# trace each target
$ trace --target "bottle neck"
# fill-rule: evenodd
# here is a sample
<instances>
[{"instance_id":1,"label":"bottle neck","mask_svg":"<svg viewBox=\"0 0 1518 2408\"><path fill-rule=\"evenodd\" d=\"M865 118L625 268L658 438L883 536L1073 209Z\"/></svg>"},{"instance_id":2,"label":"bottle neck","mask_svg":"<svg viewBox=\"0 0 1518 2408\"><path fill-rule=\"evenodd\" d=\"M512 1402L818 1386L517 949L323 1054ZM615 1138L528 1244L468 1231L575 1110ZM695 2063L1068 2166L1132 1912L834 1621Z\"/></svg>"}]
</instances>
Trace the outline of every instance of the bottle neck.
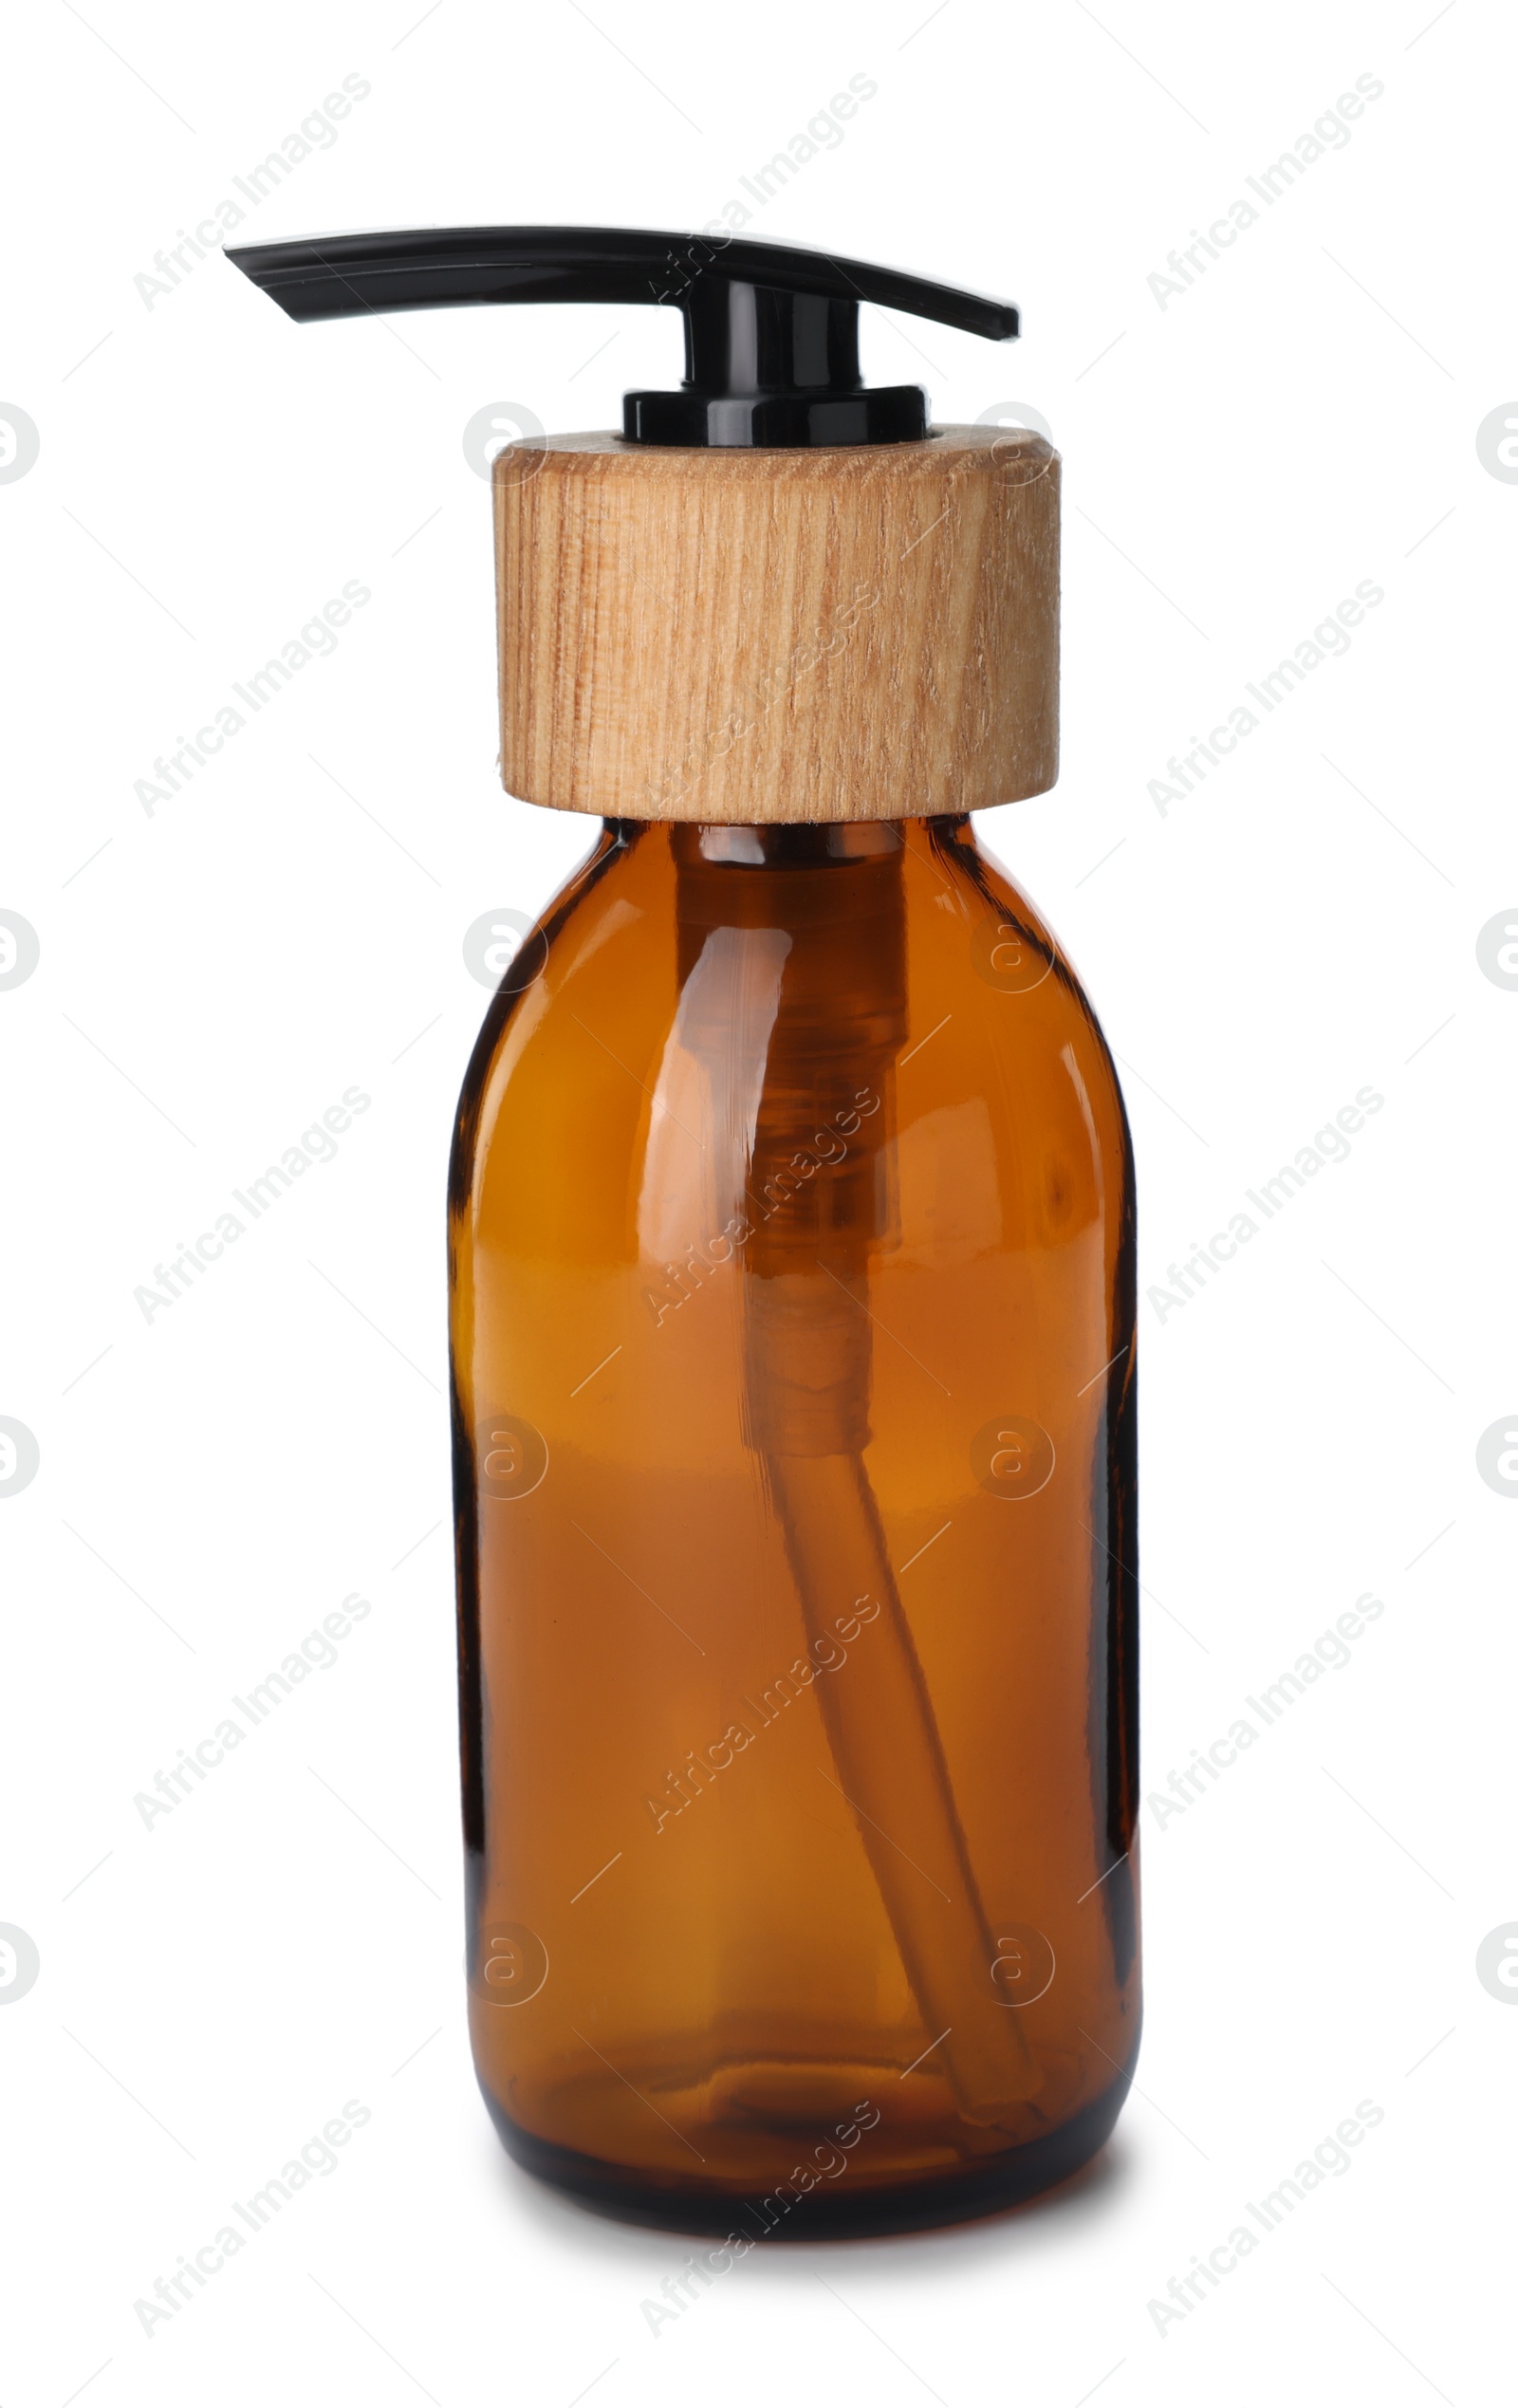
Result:
<instances>
[{"instance_id":1,"label":"bottle neck","mask_svg":"<svg viewBox=\"0 0 1518 2408\"><path fill-rule=\"evenodd\" d=\"M810 823L711 824L608 818L602 824L607 836L621 843L652 843L665 848L677 869L702 863L721 867L797 870L901 855L916 835L922 850L933 834L953 831L959 844L974 842L969 813L958 813L874 821Z\"/></svg>"}]
</instances>

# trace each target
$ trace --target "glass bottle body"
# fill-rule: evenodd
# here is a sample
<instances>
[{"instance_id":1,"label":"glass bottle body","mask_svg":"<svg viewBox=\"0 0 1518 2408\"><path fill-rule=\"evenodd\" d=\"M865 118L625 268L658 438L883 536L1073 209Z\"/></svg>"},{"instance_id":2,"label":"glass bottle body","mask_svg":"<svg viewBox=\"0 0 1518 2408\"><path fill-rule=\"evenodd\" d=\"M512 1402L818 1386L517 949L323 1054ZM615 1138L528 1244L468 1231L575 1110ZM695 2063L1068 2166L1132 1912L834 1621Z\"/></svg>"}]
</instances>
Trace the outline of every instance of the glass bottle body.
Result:
<instances>
[{"instance_id":1,"label":"glass bottle body","mask_svg":"<svg viewBox=\"0 0 1518 2408\"><path fill-rule=\"evenodd\" d=\"M916 2226L1010 2202L1073 2172L1105 2139L1124 2096L1138 2043L1134 1245L1131 1154L1117 1078L1088 1004L1033 910L979 850L967 818L829 827L703 828L614 822L518 955L487 1018L462 1096L451 1186L450 1243L471 2027L480 2082L503 2139L522 2163L617 2213L752 2239Z\"/></svg>"}]
</instances>

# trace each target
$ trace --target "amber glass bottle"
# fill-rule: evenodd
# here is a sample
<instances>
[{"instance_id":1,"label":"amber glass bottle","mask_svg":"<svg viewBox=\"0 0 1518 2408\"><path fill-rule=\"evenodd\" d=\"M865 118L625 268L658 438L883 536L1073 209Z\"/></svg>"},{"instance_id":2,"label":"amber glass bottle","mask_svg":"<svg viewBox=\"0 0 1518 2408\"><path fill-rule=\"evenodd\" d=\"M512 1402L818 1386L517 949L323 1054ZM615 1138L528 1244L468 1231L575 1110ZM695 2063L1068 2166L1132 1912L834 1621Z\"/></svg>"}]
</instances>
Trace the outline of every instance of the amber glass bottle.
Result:
<instances>
[{"instance_id":1,"label":"amber glass bottle","mask_svg":"<svg viewBox=\"0 0 1518 2408\"><path fill-rule=\"evenodd\" d=\"M977 849L970 814L1049 790L1058 774L1059 459L1030 429L932 423L922 389L863 382L856 324L861 300L1004 343L1019 332L1012 304L793 245L626 229L473 227L354 234L239 249L231 259L297 322L453 304L656 304L683 316L684 381L624 395L621 431L527 437L493 462L503 784L521 802L601 819L597 846L517 956L489 1015L462 1093L451 1179L451 1307L472 2034L483 2089L507 2145L526 2165L614 2213L730 2234L724 2267L759 2238L907 2228L1006 2204L1070 2174L1102 2143L1126 2091L1138 2041L1134 1231L1130 1148L1114 1068L1080 986L1027 904Z\"/></svg>"},{"instance_id":2,"label":"amber glass bottle","mask_svg":"<svg viewBox=\"0 0 1518 2408\"><path fill-rule=\"evenodd\" d=\"M1130 1147L1116 1073L1088 1003L1054 941L959 815L818 826L612 822L523 949L489 1013L463 1090L453 1162L450 1232L472 2035L482 2087L507 2147L530 2169L621 2214L750 2240L917 2227L1015 2201L1074 2171L1102 2143L1123 2101L1138 2043L1134 1226Z\"/></svg>"}]
</instances>

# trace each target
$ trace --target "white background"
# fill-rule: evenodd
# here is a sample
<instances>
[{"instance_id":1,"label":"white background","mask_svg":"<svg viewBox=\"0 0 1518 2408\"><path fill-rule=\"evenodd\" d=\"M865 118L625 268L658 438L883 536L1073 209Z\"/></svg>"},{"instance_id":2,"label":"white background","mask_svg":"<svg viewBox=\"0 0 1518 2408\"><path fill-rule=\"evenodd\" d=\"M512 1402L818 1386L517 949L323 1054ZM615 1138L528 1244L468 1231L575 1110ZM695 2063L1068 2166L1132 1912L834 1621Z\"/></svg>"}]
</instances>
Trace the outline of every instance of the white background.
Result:
<instances>
[{"instance_id":1,"label":"white background","mask_svg":"<svg viewBox=\"0 0 1518 2408\"><path fill-rule=\"evenodd\" d=\"M1102 3L713 7L388 1L238 9L36 0L7 37L2 400L41 430L37 464L1 489L7 837L0 901L39 932L40 967L2 994L8 1223L0 1410L36 1434L42 1468L0 1507L5 1565L1 1917L36 1941L41 1976L3 2012L7 2408L204 2401L770 2400L1134 2402L1498 2396L1516 2014L1477 1981L1477 1945L1518 1908L1510 1853L1513 1502L1477 1475L1478 1438L1517 1405L1509 1200L1514 994L1479 967L1477 932L1516 903L1510 726L1515 486L1482 467L1476 427L1518 390L1510 302L1512 20L1490 0L1233 9ZM983 830L1066 941L1123 1065L1139 1167L1145 1287L1368 1085L1385 1105L1200 1295L1142 1316L1146 1793L1210 1744L1365 1590L1386 1611L1183 1815L1144 1814L1148 2019L1140 2089L1090 2176L1023 2213L920 2239L756 2252L656 2337L640 2310L690 2245L583 2216L505 2162L475 2093L465 2043L446 1437L443 1181L453 1102L486 999L460 949L482 912L538 908L591 834L498 791L488 491L460 445L477 409L510 399L554 430L614 424L622 388L677 377L675 319L639 309L469 311L296 329L214 255L147 302L136 282L351 74L372 89L233 239L433 221L702 225L859 73L879 91L747 228L1009 294L1026 312L1016 347L865 311L866 372L927 384L940 420L1019 400L1048 418L1066 463L1063 779ZM150 1831L132 1801L353 1590L373 1610L275 1716ZM372 1108L191 1291L146 1322L133 1293L351 1085ZM352 2099L371 2120L273 2225L148 2338L133 2307ZM371 591L339 641L151 815L133 788L350 580ZM1193 794L1160 812L1147 787L1364 580L1385 600ZM1162 2331L1148 2306L1365 2099L1384 2121L1255 2252ZM1148 280L1365 74L1385 92L1230 250L1162 308Z\"/></svg>"}]
</instances>

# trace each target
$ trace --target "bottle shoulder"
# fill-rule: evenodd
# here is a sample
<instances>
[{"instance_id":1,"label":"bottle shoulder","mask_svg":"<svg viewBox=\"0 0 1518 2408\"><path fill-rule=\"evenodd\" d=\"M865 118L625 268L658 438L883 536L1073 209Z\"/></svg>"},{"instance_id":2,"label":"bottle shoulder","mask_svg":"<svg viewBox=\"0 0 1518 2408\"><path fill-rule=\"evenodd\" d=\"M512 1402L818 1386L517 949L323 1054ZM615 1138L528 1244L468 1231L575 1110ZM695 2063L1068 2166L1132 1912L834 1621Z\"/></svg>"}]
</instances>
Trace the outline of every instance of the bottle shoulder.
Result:
<instances>
[{"instance_id":1,"label":"bottle shoulder","mask_svg":"<svg viewBox=\"0 0 1518 2408\"><path fill-rule=\"evenodd\" d=\"M821 1102L847 1107L849 1059L890 1072L898 1127L928 1123L946 1145L951 1126L978 1121L998 1152L1077 1139L1099 1157L1105 1185L1128 1177L1129 1141L1115 1067L1085 991L1043 915L1004 868L981 849L968 818L898 823L888 848L769 877L740 860L711 874L666 826L609 826L528 935L487 1014L461 1096L453 1180L455 1202L477 1176L481 1151L501 1141L525 1165L547 1153L585 1158L587 1126L600 1130L599 1161L639 1157L659 1119L680 1115L681 1055L710 1058L697 1084L762 1083L776 1019L809 1010L811 1078ZM867 1065L853 1086L879 1082ZM799 1058L794 1025L787 1059Z\"/></svg>"},{"instance_id":2,"label":"bottle shoulder","mask_svg":"<svg viewBox=\"0 0 1518 2408\"><path fill-rule=\"evenodd\" d=\"M915 1018L927 1007L930 986L963 1012L982 1072L1028 1100L1040 1080L1072 1081L1118 1153L1127 1155L1128 1133L1117 1069L1091 999L1046 916L998 861L983 848L968 820L928 822L908 876Z\"/></svg>"}]
</instances>

